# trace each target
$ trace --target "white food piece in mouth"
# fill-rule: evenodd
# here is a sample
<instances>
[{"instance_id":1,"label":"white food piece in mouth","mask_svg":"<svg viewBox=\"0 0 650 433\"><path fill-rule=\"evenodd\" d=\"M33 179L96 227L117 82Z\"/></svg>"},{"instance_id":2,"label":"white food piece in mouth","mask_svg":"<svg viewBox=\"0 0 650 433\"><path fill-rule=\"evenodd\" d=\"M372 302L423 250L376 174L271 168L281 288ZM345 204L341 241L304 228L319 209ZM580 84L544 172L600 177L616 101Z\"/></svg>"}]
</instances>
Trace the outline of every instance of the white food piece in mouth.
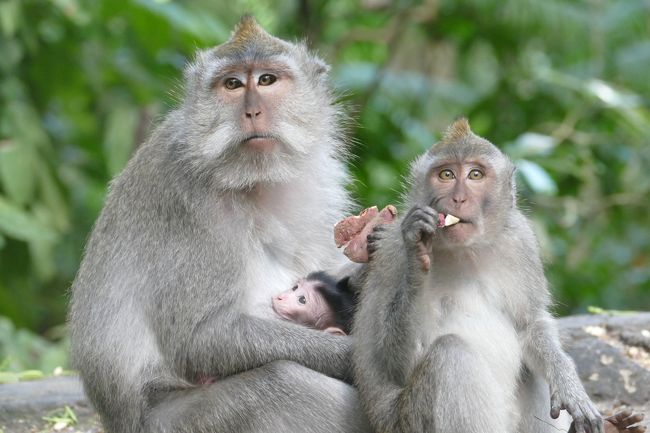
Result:
<instances>
[{"instance_id":1,"label":"white food piece in mouth","mask_svg":"<svg viewBox=\"0 0 650 433\"><path fill-rule=\"evenodd\" d=\"M445 215L444 224L445 227L453 225L458 223L460 220L459 218L453 215L449 214Z\"/></svg>"}]
</instances>

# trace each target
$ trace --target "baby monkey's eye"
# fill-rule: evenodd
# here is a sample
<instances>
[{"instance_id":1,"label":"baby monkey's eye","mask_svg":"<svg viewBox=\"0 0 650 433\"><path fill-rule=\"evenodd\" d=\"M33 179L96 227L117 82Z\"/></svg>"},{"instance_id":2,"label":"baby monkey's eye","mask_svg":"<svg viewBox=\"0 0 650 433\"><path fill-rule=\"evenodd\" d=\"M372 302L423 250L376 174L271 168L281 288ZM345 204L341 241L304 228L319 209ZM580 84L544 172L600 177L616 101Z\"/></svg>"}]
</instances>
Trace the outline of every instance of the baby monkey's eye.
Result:
<instances>
[{"instance_id":1,"label":"baby monkey's eye","mask_svg":"<svg viewBox=\"0 0 650 433\"><path fill-rule=\"evenodd\" d=\"M299 303L304 305L306 304L306 300L305 296L299 296L298 301Z\"/></svg>"},{"instance_id":2,"label":"baby monkey's eye","mask_svg":"<svg viewBox=\"0 0 650 433\"><path fill-rule=\"evenodd\" d=\"M225 80L224 85L228 90L233 90L235 89L243 86L243 84L239 79L235 78L229 78Z\"/></svg>"},{"instance_id":3,"label":"baby monkey's eye","mask_svg":"<svg viewBox=\"0 0 650 433\"><path fill-rule=\"evenodd\" d=\"M263 86L267 86L272 84L276 82L278 78L274 75L270 74L264 74L259 77L258 84Z\"/></svg>"},{"instance_id":4,"label":"baby monkey's eye","mask_svg":"<svg viewBox=\"0 0 650 433\"><path fill-rule=\"evenodd\" d=\"M482 179L484 175L482 171L478 169L474 169L472 170L471 170L468 177L472 180L477 180Z\"/></svg>"},{"instance_id":5,"label":"baby monkey's eye","mask_svg":"<svg viewBox=\"0 0 650 433\"><path fill-rule=\"evenodd\" d=\"M454 174L451 170L447 169L443 169L439 174L439 178L444 181L449 180L451 180L455 178Z\"/></svg>"}]
</instances>

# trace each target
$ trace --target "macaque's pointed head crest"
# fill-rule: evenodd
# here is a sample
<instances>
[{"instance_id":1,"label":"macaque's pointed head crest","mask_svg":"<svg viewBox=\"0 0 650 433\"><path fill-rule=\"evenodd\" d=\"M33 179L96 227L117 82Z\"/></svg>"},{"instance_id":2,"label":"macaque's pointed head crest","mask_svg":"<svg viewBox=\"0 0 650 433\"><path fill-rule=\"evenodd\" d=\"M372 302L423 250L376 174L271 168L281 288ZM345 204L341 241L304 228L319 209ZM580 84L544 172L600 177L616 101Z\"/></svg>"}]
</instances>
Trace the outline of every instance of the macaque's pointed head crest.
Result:
<instances>
[{"instance_id":1,"label":"macaque's pointed head crest","mask_svg":"<svg viewBox=\"0 0 650 433\"><path fill-rule=\"evenodd\" d=\"M272 40L273 36L268 33L260 26L252 15L244 15L232 31L230 39L227 43L235 45L244 45L253 40L259 40L263 39Z\"/></svg>"},{"instance_id":2,"label":"macaque's pointed head crest","mask_svg":"<svg viewBox=\"0 0 650 433\"><path fill-rule=\"evenodd\" d=\"M440 141L436 143L429 149L428 154L443 159L447 159L464 160L472 156L489 155L503 155L499 149L487 140L475 134L471 129L468 121L465 117L461 117L456 120L447 128Z\"/></svg>"},{"instance_id":3,"label":"macaque's pointed head crest","mask_svg":"<svg viewBox=\"0 0 650 433\"><path fill-rule=\"evenodd\" d=\"M260 26L254 17L250 15L245 15L241 19L232 32L229 40L220 45L215 48L215 52L218 56L223 57L234 56L253 57L260 53L268 55L272 55L281 53L287 50L290 45L286 42L273 36Z\"/></svg>"},{"instance_id":4,"label":"macaque's pointed head crest","mask_svg":"<svg viewBox=\"0 0 650 433\"><path fill-rule=\"evenodd\" d=\"M468 120L464 117L460 117L451 124L447 129L444 134L442 141L447 143L461 140L465 136L472 134Z\"/></svg>"},{"instance_id":5,"label":"macaque's pointed head crest","mask_svg":"<svg viewBox=\"0 0 650 433\"><path fill-rule=\"evenodd\" d=\"M453 122L446 130L441 140L433 144L429 152L433 153L445 147L452 146L460 142L465 138L474 135L470 128L469 121L464 117L460 117Z\"/></svg>"}]
</instances>

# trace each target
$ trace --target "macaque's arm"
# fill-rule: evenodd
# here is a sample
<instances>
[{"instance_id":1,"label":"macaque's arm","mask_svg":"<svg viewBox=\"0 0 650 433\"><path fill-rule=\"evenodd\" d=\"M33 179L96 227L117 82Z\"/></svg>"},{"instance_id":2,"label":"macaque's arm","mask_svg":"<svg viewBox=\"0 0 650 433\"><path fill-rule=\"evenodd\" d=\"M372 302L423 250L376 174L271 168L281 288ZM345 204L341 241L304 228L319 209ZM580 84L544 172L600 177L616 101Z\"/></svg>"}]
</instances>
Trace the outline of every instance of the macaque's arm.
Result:
<instances>
[{"instance_id":1,"label":"macaque's arm","mask_svg":"<svg viewBox=\"0 0 650 433\"><path fill-rule=\"evenodd\" d=\"M551 397L551 418L557 418L562 410L567 410L574 420L575 428L577 433L584 433L588 431L595 433L603 433L603 420L598 410L587 394L579 378L573 361L562 349L556 323L547 311L538 312L536 319L529 323L524 332L523 341L523 351L526 364L531 370L545 378L549 385Z\"/></svg>"}]
</instances>

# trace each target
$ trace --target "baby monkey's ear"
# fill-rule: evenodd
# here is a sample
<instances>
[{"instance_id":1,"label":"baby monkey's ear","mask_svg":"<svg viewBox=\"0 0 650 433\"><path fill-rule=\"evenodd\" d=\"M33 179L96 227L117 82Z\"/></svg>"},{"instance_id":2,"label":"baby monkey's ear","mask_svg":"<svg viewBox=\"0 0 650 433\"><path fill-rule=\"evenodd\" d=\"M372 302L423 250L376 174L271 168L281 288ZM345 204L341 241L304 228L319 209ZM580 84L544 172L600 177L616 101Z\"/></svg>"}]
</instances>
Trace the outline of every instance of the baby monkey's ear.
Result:
<instances>
[{"instance_id":1,"label":"baby monkey's ear","mask_svg":"<svg viewBox=\"0 0 650 433\"><path fill-rule=\"evenodd\" d=\"M340 328L336 327L329 327L324 330L324 331L330 333L334 335L340 336L344 336L348 335Z\"/></svg>"}]
</instances>

